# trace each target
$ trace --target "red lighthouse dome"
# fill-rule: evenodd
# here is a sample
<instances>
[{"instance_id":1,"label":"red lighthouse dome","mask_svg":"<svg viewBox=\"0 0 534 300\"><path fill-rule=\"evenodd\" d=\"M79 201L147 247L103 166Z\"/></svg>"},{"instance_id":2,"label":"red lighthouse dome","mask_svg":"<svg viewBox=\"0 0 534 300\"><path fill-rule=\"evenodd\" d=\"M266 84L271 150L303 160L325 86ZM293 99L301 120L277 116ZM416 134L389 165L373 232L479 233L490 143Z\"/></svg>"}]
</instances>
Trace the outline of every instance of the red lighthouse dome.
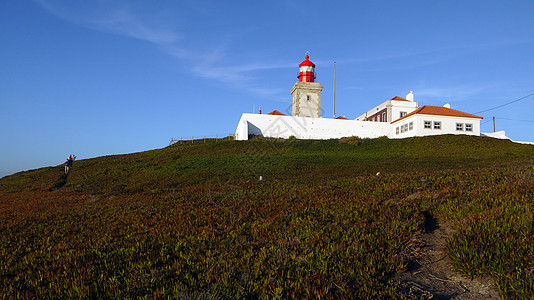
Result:
<instances>
[{"instance_id":1,"label":"red lighthouse dome","mask_svg":"<svg viewBox=\"0 0 534 300\"><path fill-rule=\"evenodd\" d=\"M316 65L312 63L309 59L309 55L306 55L305 60L300 64L299 65L299 73L297 77L298 78L300 82L315 82L316 76L314 69Z\"/></svg>"}]
</instances>

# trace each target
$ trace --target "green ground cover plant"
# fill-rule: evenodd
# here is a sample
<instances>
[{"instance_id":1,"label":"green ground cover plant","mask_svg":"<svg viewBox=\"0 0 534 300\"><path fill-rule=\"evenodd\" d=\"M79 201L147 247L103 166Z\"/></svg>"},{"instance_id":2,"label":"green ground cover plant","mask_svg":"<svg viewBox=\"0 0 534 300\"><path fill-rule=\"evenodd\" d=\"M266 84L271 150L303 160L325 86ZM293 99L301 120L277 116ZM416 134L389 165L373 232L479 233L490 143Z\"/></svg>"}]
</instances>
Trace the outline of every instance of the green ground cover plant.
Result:
<instances>
[{"instance_id":1,"label":"green ground cover plant","mask_svg":"<svg viewBox=\"0 0 534 300\"><path fill-rule=\"evenodd\" d=\"M397 140L352 138L321 141L305 140L257 139L249 141L212 140L181 143L157 150L76 161L66 181L62 182L62 165L19 173L0 179L0 271L0 295L4 298L103 298L172 297L255 298L406 298L403 287L393 279L396 273L406 271L407 260L404 254L411 235L424 230L425 214L432 213L441 219L454 221L456 232L447 242L447 252L457 268L467 276L490 275L497 280L499 290L505 298L527 297L534 292L533 277L534 147L501 140L464 136L438 136Z\"/></svg>"}]
</instances>

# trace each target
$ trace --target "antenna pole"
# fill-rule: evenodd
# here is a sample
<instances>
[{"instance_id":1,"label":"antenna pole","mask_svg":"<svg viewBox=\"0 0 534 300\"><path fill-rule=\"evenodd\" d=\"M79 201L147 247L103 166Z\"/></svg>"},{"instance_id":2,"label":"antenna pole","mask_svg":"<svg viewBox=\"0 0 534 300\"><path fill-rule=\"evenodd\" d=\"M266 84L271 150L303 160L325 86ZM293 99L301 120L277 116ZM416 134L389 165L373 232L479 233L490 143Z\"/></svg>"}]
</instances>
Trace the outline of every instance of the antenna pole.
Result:
<instances>
[{"instance_id":1,"label":"antenna pole","mask_svg":"<svg viewBox=\"0 0 534 300\"><path fill-rule=\"evenodd\" d=\"M493 115L493 127L495 133L495 118Z\"/></svg>"},{"instance_id":2,"label":"antenna pole","mask_svg":"<svg viewBox=\"0 0 534 300\"><path fill-rule=\"evenodd\" d=\"M336 74L336 63L334 60L334 77L333 94L333 116L334 120L336 118L335 107L335 90Z\"/></svg>"}]
</instances>

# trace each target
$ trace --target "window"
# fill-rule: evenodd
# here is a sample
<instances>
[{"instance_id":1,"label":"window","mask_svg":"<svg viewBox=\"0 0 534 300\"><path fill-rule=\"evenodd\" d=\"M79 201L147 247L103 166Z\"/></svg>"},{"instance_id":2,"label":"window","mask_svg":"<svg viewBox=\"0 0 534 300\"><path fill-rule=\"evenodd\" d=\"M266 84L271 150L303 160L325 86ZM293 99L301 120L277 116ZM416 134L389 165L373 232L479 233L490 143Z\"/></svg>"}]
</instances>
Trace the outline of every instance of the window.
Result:
<instances>
[{"instance_id":1,"label":"window","mask_svg":"<svg viewBox=\"0 0 534 300\"><path fill-rule=\"evenodd\" d=\"M407 112L402 112L401 110L400 115L400 117L403 117L407 115Z\"/></svg>"},{"instance_id":2,"label":"window","mask_svg":"<svg viewBox=\"0 0 534 300\"><path fill-rule=\"evenodd\" d=\"M437 129L439 129L437 130L441 129L441 122L435 121L434 122L434 127L432 128Z\"/></svg>"},{"instance_id":3,"label":"window","mask_svg":"<svg viewBox=\"0 0 534 300\"><path fill-rule=\"evenodd\" d=\"M383 122L387 122L386 117L386 113L384 113L386 112L382 113L382 120Z\"/></svg>"},{"instance_id":4,"label":"window","mask_svg":"<svg viewBox=\"0 0 534 300\"><path fill-rule=\"evenodd\" d=\"M399 127L396 127L396 134L399 134Z\"/></svg>"},{"instance_id":5,"label":"window","mask_svg":"<svg viewBox=\"0 0 534 300\"><path fill-rule=\"evenodd\" d=\"M459 131L463 131L463 125L465 124L461 123L456 123L456 130Z\"/></svg>"},{"instance_id":6,"label":"window","mask_svg":"<svg viewBox=\"0 0 534 300\"><path fill-rule=\"evenodd\" d=\"M413 122L410 122L409 125L409 129L410 131L413 130Z\"/></svg>"},{"instance_id":7,"label":"window","mask_svg":"<svg viewBox=\"0 0 534 300\"><path fill-rule=\"evenodd\" d=\"M472 124L465 124L465 131L472 131L473 129L472 128Z\"/></svg>"},{"instance_id":8,"label":"window","mask_svg":"<svg viewBox=\"0 0 534 300\"><path fill-rule=\"evenodd\" d=\"M425 129L429 129L433 128L431 126L431 121L424 121L424 127Z\"/></svg>"},{"instance_id":9,"label":"window","mask_svg":"<svg viewBox=\"0 0 534 300\"><path fill-rule=\"evenodd\" d=\"M311 99L310 95L307 95L307 101L309 102L311 100L310 97Z\"/></svg>"}]
</instances>

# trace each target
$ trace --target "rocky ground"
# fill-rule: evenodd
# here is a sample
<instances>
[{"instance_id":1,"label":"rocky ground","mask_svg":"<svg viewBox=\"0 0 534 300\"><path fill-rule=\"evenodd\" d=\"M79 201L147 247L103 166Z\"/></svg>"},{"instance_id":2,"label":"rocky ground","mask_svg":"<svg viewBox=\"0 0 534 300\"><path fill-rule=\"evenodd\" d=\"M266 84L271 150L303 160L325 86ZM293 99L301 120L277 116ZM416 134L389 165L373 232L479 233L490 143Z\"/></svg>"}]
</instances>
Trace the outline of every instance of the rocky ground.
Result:
<instances>
[{"instance_id":1,"label":"rocky ground","mask_svg":"<svg viewBox=\"0 0 534 300\"><path fill-rule=\"evenodd\" d=\"M442 223L429 214L426 214L426 232L415 235L410 242L409 252L405 253L409 260L408 271L399 275L396 279L403 283L407 295L411 297L422 297L428 299L499 299L499 295L496 288L495 283L490 277L470 279L463 277L454 269L450 260L445 252L445 246L446 240L453 232L451 224L446 222Z\"/></svg>"}]
</instances>

